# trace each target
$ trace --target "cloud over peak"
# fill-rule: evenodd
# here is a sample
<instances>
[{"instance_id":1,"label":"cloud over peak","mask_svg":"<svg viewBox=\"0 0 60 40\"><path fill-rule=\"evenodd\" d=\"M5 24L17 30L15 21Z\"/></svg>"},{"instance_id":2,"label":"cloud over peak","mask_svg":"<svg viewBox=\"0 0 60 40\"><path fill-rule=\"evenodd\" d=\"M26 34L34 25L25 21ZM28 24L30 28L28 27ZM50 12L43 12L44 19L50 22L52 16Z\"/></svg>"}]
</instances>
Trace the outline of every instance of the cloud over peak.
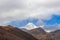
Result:
<instances>
[{"instance_id":1,"label":"cloud over peak","mask_svg":"<svg viewBox=\"0 0 60 40\"><path fill-rule=\"evenodd\" d=\"M0 0L0 19L3 20L4 18L4 22L2 21L4 24L5 21L9 20L7 21L10 21L14 19L25 19L30 17L34 17L40 19L50 19L51 17L51 15L55 14L60 15L60 0Z\"/></svg>"}]
</instances>

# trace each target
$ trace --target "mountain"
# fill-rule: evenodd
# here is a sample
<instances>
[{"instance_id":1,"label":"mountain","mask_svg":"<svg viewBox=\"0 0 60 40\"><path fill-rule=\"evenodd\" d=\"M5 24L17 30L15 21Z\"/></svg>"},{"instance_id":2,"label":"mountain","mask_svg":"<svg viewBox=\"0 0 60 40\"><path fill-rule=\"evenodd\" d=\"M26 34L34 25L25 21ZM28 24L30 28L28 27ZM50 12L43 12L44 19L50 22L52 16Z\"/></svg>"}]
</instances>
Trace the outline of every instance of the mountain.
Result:
<instances>
[{"instance_id":1,"label":"mountain","mask_svg":"<svg viewBox=\"0 0 60 40\"><path fill-rule=\"evenodd\" d=\"M22 31L22 30L15 27L9 26L0 26L0 40L38 40L36 38L26 32Z\"/></svg>"},{"instance_id":2,"label":"mountain","mask_svg":"<svg viewBox=\"0 0 60 40\"><path fill-rule=\"evenodd\" d=\"M19 40L22 39L18 37L12 34L11 34L0 27L0 40Z\"/></svg>"},{"instance_id":3,"label":"mountain","mask_svg":"<svg viewBox=\"0 0 60 40\"><path fill-rule=\"evenodd\" d=\"M52 40L50 36L51 35L49 35L40 27L35 26L33 23L28 23L22 30L30 34L36 38L36 39L41 40Z\"/></svg>"},{"instance_id":4,"label":"mountain","mask_svg":"<svg viewBox=\"0 0 60 40\"><path fill-rule=\"evenodd\" d=\"M55 40L60 40L60 30L57 30L50 33L52 39Z\"/></svg>"},{"instance_id":5,"label":"mountain","mask_svg":"<svg viewBox=\"0 0 60 40\"><path fill-rule=\"evenodd\" d=\"M31 30L39 27L36 26L32 23L28 23L24 28L24 29Z\"/></svg>"},{"instance_id":6,"label":"mountain","mask_svg":"<svg viewBox=\"0 0 60 40\"><path fill-rule=\"evenodd\" d=\"M33 36L39 40L52 40L50 36L41 28L34 28L36 29L29 30L29 33L33 35Z\"/></svg>"},{"instance_id":7,"label":"mountain","mask_svg":"<svg viewBox=\"0 0 60 40\"><path fill-rule=\"evenodd\" d=\"M19 28L8 25L9 26L0 26L0 40L60 40L60 30L57 30L49 33L45 32L42 28L38 27L31 23L28 24L24 27L26 28L19 29ZM30 28L30 29L29 30L29 28Z\"/></svg>"}]
</instances>

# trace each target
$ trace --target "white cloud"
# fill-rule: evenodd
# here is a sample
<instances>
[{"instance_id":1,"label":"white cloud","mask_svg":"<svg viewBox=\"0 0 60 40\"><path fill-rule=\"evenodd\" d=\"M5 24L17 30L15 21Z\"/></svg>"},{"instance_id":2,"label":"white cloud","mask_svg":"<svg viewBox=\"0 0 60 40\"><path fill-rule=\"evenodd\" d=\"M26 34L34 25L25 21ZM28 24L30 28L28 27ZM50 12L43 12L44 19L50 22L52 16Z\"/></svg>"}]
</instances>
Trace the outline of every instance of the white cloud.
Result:
<instances>
[{"instance_id":1,"label":"white cloud","mask_svg":"<svg viewBox=\"0 0 60 40\"><path fill-rule=\"evenodd\" d=\"M20 18L18 19L22 19L30 17L34 17L44 19L50 19L52 14L55 14L60 15L60 0L0 0L0 19L3 20L3 19L7 21L8 20L9 21L13 19ZM2 20L2 22L3 22L3 21Z\"/></svg>"},{"instance_id":2,"label":"white cloud","mask_svg":"<svg viewBox=\"0 0 60 40\"><path fill-rule=\"evenodd\" d=\"M60 30L60 24L56 24L52 25L46 25L42 28L46 31L49 32L57 30Z\"/></svg>"}]
</instances>

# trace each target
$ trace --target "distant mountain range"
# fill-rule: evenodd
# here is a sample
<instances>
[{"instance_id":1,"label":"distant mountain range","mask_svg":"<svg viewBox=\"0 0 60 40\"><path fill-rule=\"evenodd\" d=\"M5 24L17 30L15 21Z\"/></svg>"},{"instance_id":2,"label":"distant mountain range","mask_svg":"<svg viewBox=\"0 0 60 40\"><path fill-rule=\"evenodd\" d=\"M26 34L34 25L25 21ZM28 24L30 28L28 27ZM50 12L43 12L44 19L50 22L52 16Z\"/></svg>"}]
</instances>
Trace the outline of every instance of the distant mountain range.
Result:
<instances>
[{"instance_id":1,"label":"distant mountain range","mask_svg":"<svg viewBox=\"0 0 60 40\"><path fill-rule=\"evenodd\" d=\"M25 26L25 27L20 29L9 25L7 26L0 26L0 40L60 40L60 30L57 30L49 33L45 32L42 28L38 27L37 28L34 24L30 23L29 24Z\"/></svg>"},{"instance_id":2,"label":"distant mountain range","mask_svg":"<svg viewBox=\"0 0 60 40\"><path fill-rule=\"evenodd\" d=\"M43 30L42 28L35 26L34 24L30 23L28 25L26 25L26 27L22 29L23 31L28 32L29 34L33 35L34 37L37 38L38 40L60 40L60 30L52 31L52 32L49 32L49 33ZM30 28L31 27L31 28ZM30 29L29 28L30 28Z\"/></svg>"}]
</instances>

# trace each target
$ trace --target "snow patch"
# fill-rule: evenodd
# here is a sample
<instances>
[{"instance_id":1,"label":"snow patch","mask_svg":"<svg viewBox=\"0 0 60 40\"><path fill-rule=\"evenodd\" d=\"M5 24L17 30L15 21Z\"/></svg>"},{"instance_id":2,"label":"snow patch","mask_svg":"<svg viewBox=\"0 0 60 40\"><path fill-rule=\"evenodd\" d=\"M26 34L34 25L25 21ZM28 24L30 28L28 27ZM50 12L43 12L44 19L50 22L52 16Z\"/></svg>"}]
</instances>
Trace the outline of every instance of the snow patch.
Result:
<instances>
[{"instance_id":1,"label":"snow patch","mask_svg":"<svg viewBox=\"0 0 60 40\"><path fill-rule=\"evenodd\" d=\"M31 29L39 28L37 26L32 23L28 23L24 28L28 30L33 30Z\"/></svg>"}]
</instances>

